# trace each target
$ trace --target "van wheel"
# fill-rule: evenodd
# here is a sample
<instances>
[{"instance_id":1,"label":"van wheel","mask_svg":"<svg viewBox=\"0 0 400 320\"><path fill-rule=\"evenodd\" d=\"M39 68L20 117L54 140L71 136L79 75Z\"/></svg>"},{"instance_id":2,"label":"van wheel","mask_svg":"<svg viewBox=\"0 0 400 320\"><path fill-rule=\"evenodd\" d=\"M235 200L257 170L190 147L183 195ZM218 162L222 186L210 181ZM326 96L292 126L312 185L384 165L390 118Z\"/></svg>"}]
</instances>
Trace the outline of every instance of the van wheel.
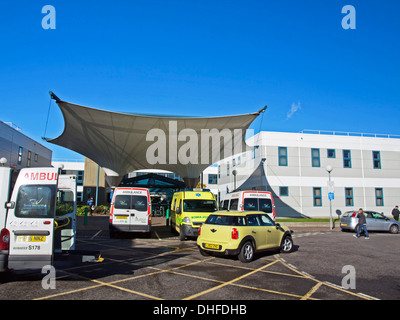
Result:
<instances>
[{"instance_id":1,"label":"van wheel","mask_svg":"<svg viewBox=\"0 0 400 320\"><path fill-rule=\"evenodd\" d=\"M242 247L238 256L239 260L244 263L246 263L251 262L254 256L254 249L253 244L249 241L242 246Z\"/></svg>"},{"instance_id":2,"label":"van wheel","mask_svg":"<svg viewBox=\"0 0 400 320\"><path fill-rule=\"evenodd\" d=\"M281 252L284 253L290 253L292 251L293 247L293 241L291 237L286 235L282 241L281 246Z\"/></svg>"}]
</instances>

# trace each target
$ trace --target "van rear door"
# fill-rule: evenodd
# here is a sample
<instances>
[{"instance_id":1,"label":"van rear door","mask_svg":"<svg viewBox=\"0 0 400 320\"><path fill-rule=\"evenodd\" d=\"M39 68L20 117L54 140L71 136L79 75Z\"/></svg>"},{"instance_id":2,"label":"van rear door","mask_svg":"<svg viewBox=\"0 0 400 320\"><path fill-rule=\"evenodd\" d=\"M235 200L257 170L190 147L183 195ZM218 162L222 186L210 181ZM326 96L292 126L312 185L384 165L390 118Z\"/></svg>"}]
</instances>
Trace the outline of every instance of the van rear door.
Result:
<instances>
[{"instance_id":1,"label":"van rear door","mask_svg":"<svg viewBox=\"0 0 400 320\"><path fill-rule=\"evenodd\" d=\"M46 265L52 265L53 256L54 221L55 215L57 186L58 180L58 168L27 168L21 170L17 179L9 205L6 224L6 228L9 232L10 238L8 264L8 268L16 270L27 269L36 269L41 268Z\"/></svg>"}]
</instances>

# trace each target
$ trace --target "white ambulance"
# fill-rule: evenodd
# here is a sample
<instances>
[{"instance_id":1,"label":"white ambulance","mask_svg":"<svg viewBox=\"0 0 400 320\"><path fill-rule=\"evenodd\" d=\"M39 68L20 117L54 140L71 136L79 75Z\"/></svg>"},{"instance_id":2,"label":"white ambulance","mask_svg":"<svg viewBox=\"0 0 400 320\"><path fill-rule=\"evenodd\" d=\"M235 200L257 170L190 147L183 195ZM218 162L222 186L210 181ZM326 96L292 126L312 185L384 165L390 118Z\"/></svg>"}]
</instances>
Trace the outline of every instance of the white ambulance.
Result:
<instances>
[{"instance_id":1,"label":"white ambulance","mask_svg":"<svg viewBox=\"0 0 400 320\"><path fill-rule=\"evenodd\" d=\"M229 193L224 196L221 200L220 210L239 211L262 211L266 213L275 221L275 208L273 198L271 192L263 191L238 191L240 192Z\"/></svg>"},{"instance_id":2,"label":"white ambulance","mask_svg":"<svg viewBox=\"0 0 400 320\"><path fill-rule=\"evenodd\" d=\"M82 261L101 261L99 253L75 250L76 224L76 217L75 204L71 205L73 209L57 217L56 212L56 206L59 177L59 168L27 168L21 169L14 184L13 179L13 168L0 167L0 271L41 269L45 266L53 265L55 255L59 252L66 258L78 255L82 256ZM76 180L68 176L64 182L59 192L76 191Z\"/></svg>"},{"instance_id":3,"label":"white ambulance","mask_svg":"<svg viewBox=\"0 0 400 320\"><path fill-rule=\"evenodd\" d=\"M119 188L115 188L112 199L110 211L109 225L110 237L114 237L119 232L143 232L150 236L151 230L151 200L149 190L142 188L135 188L121 187Z\"/></svg>"}]
</instances>

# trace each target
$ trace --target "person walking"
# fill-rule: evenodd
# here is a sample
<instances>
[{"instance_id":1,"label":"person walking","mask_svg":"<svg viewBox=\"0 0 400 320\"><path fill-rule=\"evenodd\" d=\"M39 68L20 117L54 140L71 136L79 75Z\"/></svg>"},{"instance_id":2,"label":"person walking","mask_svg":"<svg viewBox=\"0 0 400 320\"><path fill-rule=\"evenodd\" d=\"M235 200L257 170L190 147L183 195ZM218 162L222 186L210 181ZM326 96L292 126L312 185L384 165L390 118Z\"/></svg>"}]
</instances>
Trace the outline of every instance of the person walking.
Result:
<instances>
[{"instance_id":1,"label":"person walking","mask_svg":"<svg viewBox=\"0 0 400 320\"><path fill-rule=\"evenodd\" d=\"M88 199L87 203L89 207L89 212L91 217L93 215L94 207L94 201L92 196L90 199Z\"/></svg>"},{"instance_id":2,"label":"person walking","mask_svg":"<svg viewBox=\"0 0 400 320\"><path fill-rule=\"evenodd\" d=\"M398 221L399 221L399 215L400 213L398 205L397 204L393 210L392 209L392 214L395 220Z\"/></svg>"},{"instance_id":3,"label":"person walking","mask_svg":"<svg viewBox=\"0 0 400 320\"><path fill-rule=\"evenodd\" d=\"M357 216L359 220L359 227L356 235L352 235L356 238L359 238L362 231L366 232L365 233L365 239L369 239L369 235L367 229L366 217L365 216L362 208L360 208L359 211L358 216Z\"/></svg>"}]
</instances>

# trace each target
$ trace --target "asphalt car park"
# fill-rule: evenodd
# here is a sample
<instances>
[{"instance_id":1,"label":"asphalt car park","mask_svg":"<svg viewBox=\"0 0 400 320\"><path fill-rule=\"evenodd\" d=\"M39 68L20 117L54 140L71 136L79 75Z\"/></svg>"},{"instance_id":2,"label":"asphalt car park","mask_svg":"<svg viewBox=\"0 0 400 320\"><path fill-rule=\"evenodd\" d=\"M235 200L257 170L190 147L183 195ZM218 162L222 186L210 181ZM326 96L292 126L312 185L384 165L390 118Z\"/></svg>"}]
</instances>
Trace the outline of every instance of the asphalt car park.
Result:
<instances>
[{"instance_id":1,"label":"asphalt car park","mask_svg":"<svg viewBox=\"0 0 400 320\"><path fill-rule=\"evenodd\" d=\"M85 262L55 261L55 288L44 288L43 283L46 274L36 273L12 274L2 274L0 280L0 299L49 300L119 300L298 300L321 300L339 299L348 300L395 299L400 297L395 265L399 261L395 254L400 248L400 235L372 233L370 241L352 238L352 234L333 231L298 232L293 235L295 247L292 253L284 254L274 251L259 253L251 263L244 264L232 257L218 256L205 257L200 254L195 240L180 241L176 235L170 233L169 228L161 223L153 225L152 237L128 236L110 240L108 234L106 217L89 217L89 225L78 228L77 248L84 250L100 250L104 261L95 263ZM340 286L344 275L341 268L345 265L354 265L356 272L356 289L346 289Z\"/></svg>"}]
</instances>

